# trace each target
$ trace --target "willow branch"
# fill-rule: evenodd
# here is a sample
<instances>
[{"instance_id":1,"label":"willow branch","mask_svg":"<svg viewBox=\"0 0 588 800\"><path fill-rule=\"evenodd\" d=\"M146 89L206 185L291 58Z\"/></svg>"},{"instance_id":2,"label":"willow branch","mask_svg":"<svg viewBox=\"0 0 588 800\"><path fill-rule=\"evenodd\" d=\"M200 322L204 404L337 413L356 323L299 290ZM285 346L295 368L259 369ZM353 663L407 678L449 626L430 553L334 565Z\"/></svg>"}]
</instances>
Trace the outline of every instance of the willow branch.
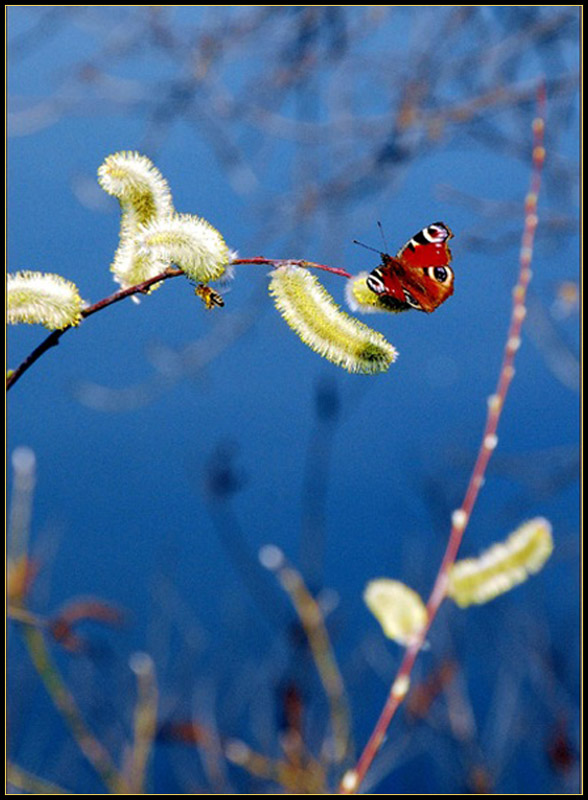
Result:
<instances>
[{"instance_id":1,"label":"willow branch","mask_svg":"<svg viewBox=\"0 0 588 800\"><path fill-rule=\"evenodd\" d=\"M352 275L343 269L329 266L305 260L297 259L269 259L262 257L253 257L255 258L235 259L231 260L232 265L248 264L263 265L268 265L274 268L289 266L295 266L310 269L316 269L329 272L350 279Z\"/></svg>"},{"instance_id":2,"label":"willow branch","mask_svg":"<svg viewBox=\"0 0 588 800\"><path fill-rule=\"evenodd\" d=\"M530 269L536 228L538 223L537 209L545 151L543 145L545 106L545 89L543 85L539 88L537 100L537 117L533 122L533 164L529 191L525 199L525 220L519 256L519 269L518 280L513 290L512 311L503 358L495 393L488 398L488 412L481 443L461 508L453 512L451 529L448 542L427 606L427 622L405 653L380 716L355 768L345 774L339 788L340 794L353 794L357 792L384 740L390 723L409 690L411 673L416 660L439 609L446 595L450 568L454 563L483 482L488 462L498 442L496 433L504 404L514 373L515 355L521 343L520 335L523 321L526 314L526 293L532 274Z\"/></svg>"},{"instance_id":3,"label":"willow branch","mask_svg":"<svg viewBox=\"0 0 588 800\"><path fill-rule=\"evenodd\" d=\"M81 751L101 778L111 793L119 793L127 788L126 783L108 752L88 727L73 696L65 684L50 656L42 631L34 626L26 625L23 631L24 640L33 664L55 706L68 726Z\"/></svg>"},{"instance_id":4,"label":"willow branch","mask_svg":"<svg viewBox=\"0 0 588 800\"><path fill-rule=\"evenodd\" d=\"M159 274L145 281L118 291L86 308L81 311L81 317L85 319L126 298L139 294L145 294L154 285L167 279L184 275L183 271L178 268L169 268ZM24 360L17 368L9 372L6 382L6 390L10 389L34 363L53 347L58 345L62 336L76 326L70 325L62 329L54 331L45 338ZM299 259L269 259L262 257L232 259L231 265L251 264L256 265L268 265L274 268L286 266L296 266L311 269L317 269L348 278L352 277L349 273L342 269Z\"/></svg>"},{"instance_id":5,"label":"willow branch","mask_svg":"<svg viewBox=\"0 0 588 800\"><path fill-rule=\"evenodd\" d=\"M351 729L349 715L349 708L343 679L335 658L323 615L317 602L307 589L300 574L292 568L283 566L278 574L284 588L289 595L305 632L315 665L329 704L333 742L333 757L335 762L341 763L349 752L351 741Z\"/></svg>"},{"instance_id":6,"label":"willow branch","mask_svg":"<svg viewBox=\"0 0 588 800\"><path fill-rule=\"evenodd\" d=\"M131 793L144 794L147 770L152 753L157 730L158 689L156 679L154 664L150 656L144 653L135 653L131 660L131 668L135 673L137 680L137 699L135 707L133 725L133 742L128 764L128 788Z\"/></svg>"},{"instance_id":7,"label":"willow branch","mask_svg":"<svg viewBox=\"0 0 588 800\"><path fill-rule=\"evenodd\" d=\"M6 766L6 772L7 782L25 794L38 794L42 795L61 794L70 794L70 792L50 782L44 780L22 769L13 763L8 762Z\"/></svg>"},{"instance_id":8,"label":"willow branch","mask_svg":"<svg viewBox=\"0 0 588 800\"><path fill-rule=\"evenodd\" d=\"M151 286L164 280L184 274L182 270L176 269L166 269L165 271L139 284L120 290L82 310L81 315L83 319L87 318L109 306L114 304L126 298L137 294L146 293ZM41 344L34 349L17 368L9 373L6 383L7 390L11 388L30 367L46 352L53 347L59 344L61 337L75 326L70 325L62 329L54 331L45 338Z\"/></svg>"},{"instance_id":9,"label":"willow branch","mask_svg":"<svg viewBox=\"0 0 588 800\"><path fill-rule=\"evenodd\" d=\"M247 744L238 739L232 739L228 743L224 752L227 760L244 770L252 776L272 781L278 784L288 794L325 795L325 776L323 768L317 761L312 760L303 767L294 765L283 759L274 759L251 749Z\"/></svg>"}]
</instances>

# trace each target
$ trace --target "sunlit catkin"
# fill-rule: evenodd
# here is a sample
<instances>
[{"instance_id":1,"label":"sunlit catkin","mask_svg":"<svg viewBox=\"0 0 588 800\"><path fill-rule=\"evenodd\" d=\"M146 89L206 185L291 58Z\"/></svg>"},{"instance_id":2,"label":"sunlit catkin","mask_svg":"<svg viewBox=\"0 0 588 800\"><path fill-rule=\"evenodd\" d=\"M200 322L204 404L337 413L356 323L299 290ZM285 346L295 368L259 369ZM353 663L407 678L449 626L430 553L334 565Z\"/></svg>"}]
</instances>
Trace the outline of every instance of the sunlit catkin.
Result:
<instances>
[{"instance_id":1,"label":"sunlit catkin","mask_svg":"<svg viewBox=\"0 0 588 800\"><path fill-rule=\"evenodd\" d=\"M425 625L427 620L427 613L425 605L418 593L399 581L385 578L380 578L369 582L364 592L364 601L381 625L384 633L387 637L403 645L410 645Z\"/></svg>"},{"instance_id":2,"label":"sunlit catkin","mask_svg":"<svg viewBox=\"0 0 588 800\"><path fill-rule=\"evenodd\" d=\"M449 572L448 595L461 607L484 603L507 591L526 580L530 575L539 571L552 553L553 543L550 523L545 519L540 517L531 520L522 525L503 542L494 545L477 557L464 559L456 562Z\"/></svg>"},{"instance_id":3,"label":"sunlit catkin","mask_svg":"<svg viewBox=\"0 0 588 800\"><path fill-rule=\"evenodd\" d=\"M159 171L147 157L136 152L122 151L108 156L98 170L98 181L104 190L118 199L121 210L120 240L111 268L116 281L124 288L140 283L161 273L171 262L138 252L135 239L137 232L141 226L157 220L168 219L173 213L172 197L168 184ZM161 284L157 284L150 288L156 288Z\"/></svg>"},{"instance_id":4,"label":"sunlit catkin","mask_svg":"<svg viewBox=\"0 0 588 800\"><path fill-rule=\"evenodd\" d=\"M219 279L224 273L229 261L229 249L220 233L204 219L191 214L176 214L169 218L158 219L140 228L136 237L137 252L144 257L162 261L172 262L184 271L187 276L193 280L204 283Z\"/></svg>"},{"instance_id":5,"label":"sunlit catkin","mask_svg":"<svg viewBox=\"0 0 588 800\"><path fill-rule=\"evenodd\" d=\"M11 324L23 323L43 325L50 330L60 330L79 323L83 306L83 302L74 283L56 274L27 271L20 271L7 276L7 321Z\"/></svg>"},{"instance_id":6,"label":"sunlit catkin","mask_svg":"<svg viewBox=\"0 0 588 800\"><path fill-rule=\"evenodd\" d=\"M371 374L385 371L397 358L397 350L379 333L342 311L319 281L306 269L294 266L284 266L272 271L269 290L277 308L288 324L309 347L331 362L353 373Z\"/></svg>"}]
</instances>

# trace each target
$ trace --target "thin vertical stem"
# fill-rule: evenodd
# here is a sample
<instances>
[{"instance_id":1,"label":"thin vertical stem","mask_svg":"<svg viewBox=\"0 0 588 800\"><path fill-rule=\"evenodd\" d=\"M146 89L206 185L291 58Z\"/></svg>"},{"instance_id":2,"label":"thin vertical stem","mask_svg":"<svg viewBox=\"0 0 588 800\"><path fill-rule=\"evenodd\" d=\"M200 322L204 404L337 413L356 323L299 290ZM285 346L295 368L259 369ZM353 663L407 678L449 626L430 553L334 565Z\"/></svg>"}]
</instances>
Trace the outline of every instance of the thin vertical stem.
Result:
<instances>
[{"instance_id":1,"label":"thin vertical stem","mask_svg":"<svg viewBox=\"0 0 588 800\"><path fill-rule=\"evenodd\" d=\"M377 723L354 769L345 774L339 788L340 794L352 794L357 792L384 739L391 720L407 694L413 667L431 626L446 595L449 571L455 560L483 482L488 462L498 442L496 432L510 384L514 376L514 365L515 355L521 344L520 334L526 311L525 303L528 286L532 276L531 267L535 234L538 222L537 209L545 151L543 146L545 122L545 88L543 84L539 87L537 98L537 115L532 124L533 137L532 168L529 191L525 199L525 220L519 256L519 268L518 279L513 291L512 311L503 358L495 393L488 398L488 412L481 443L462 504L452 515L452 525L447 546L427 606L427 622L414 641L407 649Z\"/></svg>"},{"instance_id":2,"label":"thin vertical stem","mask_svg":"<svg viewBox=\"0 0 588 800\"><path fill-rule=\"evenodd\" d=\"M24 639L32 661L55 706L68 726L80 749L99 775L111 793L125 792L125 782L109 753L88 728L72 695L64 683L49 653L43 632L35 626L26 625L23 632Z\"/></svg>"},{"instance_id":3,"label":"thin vertical stem","mask_svg":"<svg viewBox=\"0 0 588 800\"><path fill-rule=\"evenodd\" d=\"M146 653L135 653L131 660L131 667L137 677L137 699L135 709L133 727L134 732L132 749L129 761L128 776L129 792L140 794L145 793L145 787L147 771L155 739L157 726L158 691L153 660Z\"/></svg>"},{"instance_id":4,"label":"thin vertical stem","mask_svg":"<svg viewBox=\"0 0 588 800\"><path fill-rule=\"evenodd\" d=\"M301 574L286 564L284 556L279 549L269 546L261 555L262 564L275 572L280 582L290 598L305 633L318 674L329 703L333 744L333 758L336 763L341 763L349 752L351 745L351 732L349 707L343 679L337 664L326 627L323 615L318 604L305 585Z\"/></svg>"}]
</instances>

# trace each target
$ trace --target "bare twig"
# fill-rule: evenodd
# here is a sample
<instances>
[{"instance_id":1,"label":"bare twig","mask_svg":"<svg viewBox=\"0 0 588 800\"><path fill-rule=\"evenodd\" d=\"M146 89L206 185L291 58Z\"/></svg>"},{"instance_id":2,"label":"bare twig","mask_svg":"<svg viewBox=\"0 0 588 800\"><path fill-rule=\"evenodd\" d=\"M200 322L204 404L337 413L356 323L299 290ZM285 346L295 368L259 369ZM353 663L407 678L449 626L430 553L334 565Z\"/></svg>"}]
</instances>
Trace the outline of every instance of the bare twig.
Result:
<instances>
[{"instance_id":1,"label":"bare twig","mask_svg":"<svg viewBox=\"0 0 588 800\"><path fill-rule=\"evenodd\" d=\"M145 793L146 777L157 729L158 690L153 660L145 653L135 653L131 660L131 667L137 677L137 698L134 715L133 730L133 743L127 770L129 787L131 792L139 794Z\"/></svg>"},{"instance_id":2,"label":"bare twig","mask_svg":"<svg viewBox=\"0 0 588 800\"><path fill-rule=\"evenodd\" d=\"M323 615L317 602L308 590L299 572L286 564L284 557L279 549L269 545L261 562L275 572L284 589L288 594L302 625L323 687L329 703L333 743L333 760L340 764L351 751L351 731L348 702L344 683L333 652Z\"/></svg>"},{"instance_id":3,"label":"bare twig","mask_svg":"<svg viewBox=\"0 0 588 800\"><path fill-rule=\"evenodd\" d=\"M289 266L296 266L309 269L316 269L329 272L347 278L352 278L351 274L343 269L329 266L301 259L269 259L262 257L257 257L253 258L235 259L231 262L233 265L246 264L268 265L274 268Z\"/></svg>"},{"instance_id":4,"label":"bare twig","mask_svg":"<svg viewBox=\"0 0 588 800\"><path fill-rule=\"evenodd\" d=\"M126 792L126 783L109 753L89 729L73 696L63 681L50 655L43 632L35 626L26 625L23 632L23 637L35 668L54 704L68 726L80 749L101 778L111 793Z\"/></svg>"},{"instance_id":5,"label":"bare twig","mask_svg":"<svg viewBox=\"0 0 588 800\"><path fill-rule=\"evenodd\" d=\"M531 264L535 232L539 221L536 214L545 152L543 146L545 107L545 89L543 83L539 89L537 99L537 117L533 122L533 166L529 191L525 200L525 219L519 258L519 270L518 281L513 290L513 307L502 364L495 393L489 397L487 418L480 447L461 508L453 513L451 529L447 546L427 606L427 622L414 641L407 649L380 716L355 768L346 773L339 788L340 794L353 794L357 792L368 770L383 742L390 722L408 692L413 667L431 626L446 595L449 571L453 565L483 482L488 462L497 443L496 432L508 390L514 374L514 359L521 342L520 337L522 323L526 314L525 302L528 285L531 279Z\"/></svg>"},{"instance_id":6,"label":"bare twig","mask_svg":"<svg viewBox=\"0 0 588 800\"><path fill-rule=\"evenodd\" d=\"M182 270L176 269L167 269L162 273L134 286L120 290L90 306L82 310L81 315L84 319L105 308L126 298L140 293L144 293L153 285L166 279L184 274ZM7 390L11 388L30 367L47 351L58 344L62 335L75 326L70 325L62 329L54 331L37 347L29 355L15 370L9 372L6 383Z\"/></svg>"},{"instance_id":7,"label":"bare twig","mask_svg":"<svg viewBox=\"0 0 588 800\"><path fill-rule=\"evenodd\" d=\"M120 290L82 310L81 317L85 319L102 310L128 297L139 294L144 294L154 285L167 279L184 275L183 271L178 268L168 268L161 273L133 286ZM36 348L31 352L17 368L9 372L6 382L6 390L10 389L34 363L50 349L58 344L63 334L76 326L70 325L62 329L54 331ZM229 263L233 265L251 264L258 265L268 265L276 268L286 266L294 266L325 271L347 278L352 277L346 270L299 259L269 259L262 257L235 259Z\"/></svg>"},{"instance_id":8,"label":"bare twig","mask_svg":"<svg viewBox=\"0 0 588 800\"><path fill-rule=\"evenodd\" d=\"M69 794L70 792L63 788L55 784L40 778L22 769L13 763L8 762L6 772L7 782L24 793L45 795L56 794Z\"/></svg>"}]
</instances>

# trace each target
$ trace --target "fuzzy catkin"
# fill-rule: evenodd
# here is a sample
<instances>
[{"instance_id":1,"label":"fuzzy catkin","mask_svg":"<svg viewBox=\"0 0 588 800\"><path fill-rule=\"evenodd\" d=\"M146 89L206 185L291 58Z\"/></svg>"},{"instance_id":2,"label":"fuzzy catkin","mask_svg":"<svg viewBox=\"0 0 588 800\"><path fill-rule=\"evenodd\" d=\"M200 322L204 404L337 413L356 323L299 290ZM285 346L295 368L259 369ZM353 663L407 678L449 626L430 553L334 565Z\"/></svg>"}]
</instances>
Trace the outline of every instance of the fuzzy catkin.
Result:
<instances>
[{"instance_id":1,"label":"fuzzy catkin","mask_svg":"<svg viewBox=\"0 0 588 800\"><path fill-rule=\"evenodd\" d=\"M372 374L385 371L397 359L397 350L379 333L342 311L319 281L307 269L294 266L284 266L272 271L269 290L277 308L288 324L309 347L331 362L353 373Z\"/></svg>"},{"instance_id":2,"label":"fuzzy catkin","mask_svg":"<svg viewBox=\"0 0 588 800\"><path fill-rule=\"evenodd\" d=\"M7 320L9 324L26 323L31 324L40 323L50 330L58 330L78 324L81 318L81 312L84 304L74 283L56 274L27 271L21 271L7 276Z\"/></svg>"}]
</instances>

